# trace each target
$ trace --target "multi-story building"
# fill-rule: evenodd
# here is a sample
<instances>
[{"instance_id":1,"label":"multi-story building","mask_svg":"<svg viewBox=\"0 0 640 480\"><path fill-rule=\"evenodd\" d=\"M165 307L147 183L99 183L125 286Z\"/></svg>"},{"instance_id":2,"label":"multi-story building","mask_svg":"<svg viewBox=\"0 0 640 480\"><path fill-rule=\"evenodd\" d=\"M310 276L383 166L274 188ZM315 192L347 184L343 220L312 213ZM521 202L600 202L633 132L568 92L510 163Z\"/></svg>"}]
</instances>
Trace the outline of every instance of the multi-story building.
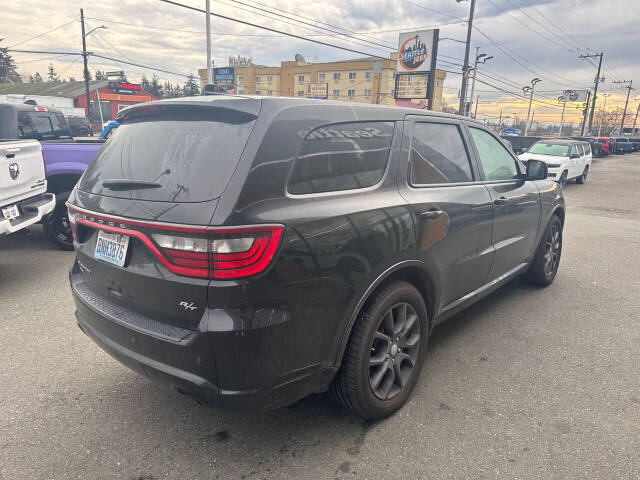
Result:
<instances>
[{"instance_id":1,"label":"multi-story building","mask_svg":"<svg viewBox=\"0 0 640 480\"><path fill-rule=\"evenodd\" d=\"M320 63L309 63L302 61L282 61L280 67L253 66L235 67L235 92L239 94L249 94L279 96L293 96L323 98L367 103L393 105L400 103L406 106L412 103L422 108L426 105L426 82L424 76L400 76L397 83L398 91L402 93L403 100L396 100L394 93L396 86L396 59L381 60L381 73L374 72L374 64L378 59L369 57L354 60ZM446 75L445 71L436 70L434 83L433 108L441 111L443 86ZM206 69L199 69L202 86L206 81Z\"/></svg>"}]
</instances>

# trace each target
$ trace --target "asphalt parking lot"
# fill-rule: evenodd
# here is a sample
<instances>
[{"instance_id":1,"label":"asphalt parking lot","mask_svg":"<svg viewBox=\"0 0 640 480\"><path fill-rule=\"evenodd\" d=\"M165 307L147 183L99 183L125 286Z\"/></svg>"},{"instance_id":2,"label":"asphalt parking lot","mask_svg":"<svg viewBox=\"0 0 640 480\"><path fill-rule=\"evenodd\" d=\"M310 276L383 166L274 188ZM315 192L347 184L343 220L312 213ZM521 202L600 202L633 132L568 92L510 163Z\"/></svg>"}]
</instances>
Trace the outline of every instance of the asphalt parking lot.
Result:
<instances>
[{"instance_id":1,"label":"asphalt parking lot","mask_svg":"<svg viewBox=\"0 0 640 480\"><path fill-rule=\"evenodd\" d=\"M77 328L66 274L74 254L57 250L45 238L39 225L26 234L0 240L0 479L198 479L451 478L640 479L640 153L595 160L587 185L569 184L565 191L568 207L561 266L554 284L545 290L528 287L517 280L434 330L423 375L410 403L392 418L368 424L337 407L325 395L312 396L290 407L259 415L227 414L201 407L189 399L134 374L102 351Z\"/></svg>"}]
</instances>

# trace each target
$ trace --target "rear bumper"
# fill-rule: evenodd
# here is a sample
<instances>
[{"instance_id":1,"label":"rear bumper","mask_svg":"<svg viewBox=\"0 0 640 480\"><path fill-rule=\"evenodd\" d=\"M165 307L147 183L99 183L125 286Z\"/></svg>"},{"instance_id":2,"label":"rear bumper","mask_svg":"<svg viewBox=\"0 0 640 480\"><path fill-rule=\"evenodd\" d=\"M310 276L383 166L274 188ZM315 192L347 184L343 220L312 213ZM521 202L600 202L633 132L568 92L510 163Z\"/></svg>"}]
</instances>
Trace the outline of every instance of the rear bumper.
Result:
<instances>
[{"instance_id":1,"label":"rear bumper","mask_svg":"<svg viewBox=\"0 0 640 480\"><path fill-rule=\"evenodd\" d=\"M21 214L16 218L9 220L0 215L0 236L14 233L27 227L41 220L43 216L53 211L55 207L56 203L55 195L51 193L44 193L16 202ZM10 205L2 205L5 207Z\"/></svg>"},{"instance_id":2,"label":"rear bumper","mask_svg":"<svg viewBox=\"0 0 640 480\"><path fill-rule=\"evenodd\" d=\"M314 366L291 373L285 372L276 380L267 385L244 385L244 389L229 389L218 384L217 379L233 376L240 379L255 377L251 370L273 361L268 352L260 353L260 345L252 342L245 346L245 358L235 356L233 362L216 360L212 345L228 339L222 332L206 331L207 319L202 320L200 329L195 331L167 325L128 311L121 306L91 292L81 279L76 264L70 273L71 286L76 306L76 317L79 328L104 350L127 367L155 382L166 384L178 392L193 397L198 403L223 409L257 412L280 407L291 403L309 394L326 389L336 370ZM222 365L234 365L234 371L219 372Z\"/></svg>"}]
</instances>

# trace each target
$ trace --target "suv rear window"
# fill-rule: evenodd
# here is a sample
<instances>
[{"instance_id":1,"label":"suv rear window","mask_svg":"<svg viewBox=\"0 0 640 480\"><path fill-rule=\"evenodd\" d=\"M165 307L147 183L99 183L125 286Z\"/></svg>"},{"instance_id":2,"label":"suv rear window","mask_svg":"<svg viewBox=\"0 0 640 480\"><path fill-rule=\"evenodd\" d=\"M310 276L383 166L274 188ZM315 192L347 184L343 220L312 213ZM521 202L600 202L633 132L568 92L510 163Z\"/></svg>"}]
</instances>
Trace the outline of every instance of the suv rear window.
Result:
<instances>
[{"instance_id":1,"label":"suv rear window","mask_svg":"<svg viewBox=\"0 0 640 480\"><path fill-rule=\"evenodd\" d=\"M83 191L114 197L173 202L200 202L218 197L229 183L255 122L255 116L242 112L223 108L174 105L152 106L135 109L119 126L116 134L108 140L85 172L78 188ZM104 188L103 181L115 179L157 183L161 187L124 190Z\"/></svg>"},{"instance_id":2,"label":"suv rear window","mask_svg":"<svg viewBox=\"0 0 640 480\"><path fill-rule=\"evenodd\" d=\"M386 169L394 128L394 122L353 122L326 126L312 131L305 138L292 170L288 184L288 191L292 194L308 194L364 188L372 186L381 180Z\"/></svg>"}]
</instances>

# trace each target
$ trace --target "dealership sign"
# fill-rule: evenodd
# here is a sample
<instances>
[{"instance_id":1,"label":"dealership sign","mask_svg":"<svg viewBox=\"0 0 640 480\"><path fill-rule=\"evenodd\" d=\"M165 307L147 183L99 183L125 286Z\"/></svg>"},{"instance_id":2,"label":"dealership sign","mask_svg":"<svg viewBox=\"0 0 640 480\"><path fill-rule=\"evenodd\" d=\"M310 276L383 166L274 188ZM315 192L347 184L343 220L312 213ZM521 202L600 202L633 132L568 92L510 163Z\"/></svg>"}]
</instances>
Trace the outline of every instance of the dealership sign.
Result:
<instances>
[{"instance_id":1,"label":"dealership sign","mask_svg":"<svg viewBox=\"0 0 640 480\"><path fill-rule=\"evenodd\" d=\"M434 39L437 43L436 30L424 30L412 32L402 33L399 36L399 42L397 64L397 71L405 73L423 72L427 72L431 70L433 57Z\"/></svg>"},{"instance_id":2,"label":"dealership sign","mask_svg":"<svg viewBox=\"0 0 640 480\"><path fill-rule=\"evenodd\" d=\"M566 101L571 102L577 102L586 101L588 93L588 90L568 90L564 92L566 96Z\"/></svg>"},{"instance_id":3,"label":"dealership sign","mask_svg":"<svg viewBox=\"0 0 640 480\"><path fill-rule=\"evenodd\" d=\"M226 90L235 89L235 71L234 67L222 67L220 68L214 68L213 82L214 84L222 87Z\"/></svg>"},{"instance_id":4,"label":"dealership sign","mask_svg":"<svg viewBox=\"0 0 640 480\"><path fill-rule=\"evenodd\" d=\"M140 84L134 84L126 82L110 82L109 87L115 92L119 94L132 95L140 93L142 89Z\"/></svg>"}]
</instances>

